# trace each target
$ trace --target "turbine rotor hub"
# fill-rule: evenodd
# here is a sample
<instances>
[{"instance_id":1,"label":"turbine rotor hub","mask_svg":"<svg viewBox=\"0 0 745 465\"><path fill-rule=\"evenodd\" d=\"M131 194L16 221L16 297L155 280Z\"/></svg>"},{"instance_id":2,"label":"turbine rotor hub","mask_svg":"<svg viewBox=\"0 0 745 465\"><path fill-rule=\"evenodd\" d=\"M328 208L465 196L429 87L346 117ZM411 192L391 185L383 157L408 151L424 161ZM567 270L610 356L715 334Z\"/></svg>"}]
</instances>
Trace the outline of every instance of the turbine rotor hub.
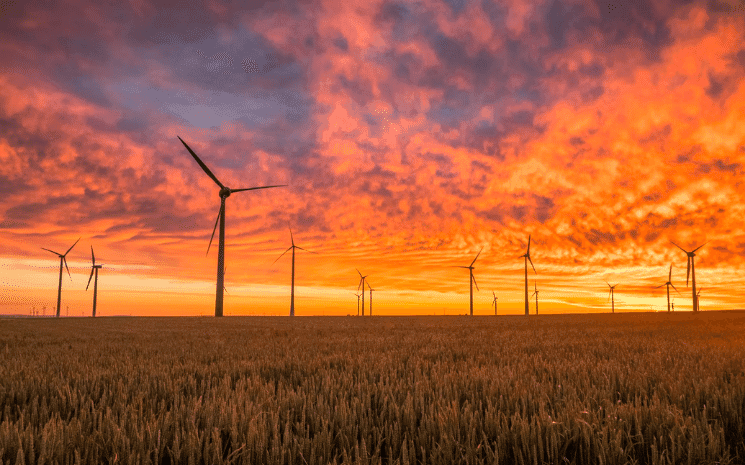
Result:
<instances>
[{"instance_id":1,"label":"turbine rotor hub","mask_svg":"<svg viewBox=\"0 0 745 465\"><path fill-rule=\"evenodd\" d=\"M231 189L227 187L222 187L219 193L219 196L222 198L226 198L230 196L231 194Z\"/></svg>"}]
</instances>

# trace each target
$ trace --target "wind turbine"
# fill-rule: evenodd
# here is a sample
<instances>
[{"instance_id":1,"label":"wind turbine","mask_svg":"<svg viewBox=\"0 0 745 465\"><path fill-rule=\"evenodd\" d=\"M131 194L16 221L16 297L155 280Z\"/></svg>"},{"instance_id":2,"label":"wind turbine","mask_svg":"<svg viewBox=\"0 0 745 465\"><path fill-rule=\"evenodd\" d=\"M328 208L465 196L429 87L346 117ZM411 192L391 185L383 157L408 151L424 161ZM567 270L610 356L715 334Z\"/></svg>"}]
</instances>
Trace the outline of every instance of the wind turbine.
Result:
<instances>
[{"instance_id":1,"label":"wind turbine","mask_svg":"<svg viewBox=\"0 0 745 465\"><path fill-rule=\"evenodd\" d=\"M700 294L703 289L704 288L700 288L697 293L696 296L696 308L698 312L699 308Z\"/></svg>"},{"instance_id":2,"label":"wind turbine","mask_svg":"<svg viewBox=\"0 0 745 465\"><path fill-rule=\"evenodd\" d=\"M687 251L678 245L671 241L671 243L683 251L687 254L687 276L686 285L688 285L689 277L693 278L692 279L692 287L693 307L693 311L697 312L698 310L696 289L695 266L694 262L695 252L708 243L709 241L696 248L691 251Z\"/></svg>"},{"instance_id":3,"label":"wind turbine","mask_svg":"<svg viewBox=\"0 0 745 465\"><path fill-rule=\"evenodd\" d=\"M535 291L534 292L531 296L531 298L534 294L536 298L536 315L538 315L538 295L539 291L537 289L537 284L534 280Z\"/></svg>"},{"instance_id":4,"label":"wind turbine","mask_svg":"<svg viewBox=\"0 0 745 465\"><path fill-rule=\"evenodd\" d=\"M528 316L529 314L529 308L528 287L528 275L527 264L529 261L536 275L537 273L530 257L530 248L531 236L529 235L528 247L526 252L527 253L520 257L525 257L525 315Z\"/></svg>"},{"instance_id":5,"label":"wind turbine","mask_svg":"<svg viewBox=\"0 0 745 465\"><path fill-rule=\"evenodd\" d=\"M312 253L316 253L300 247L294 244L294 237L290 228L291 240L292 245L275 260L273 264L277 262L284 254L291 250L292 250L292 267L291 290L291 300L290 315L292 318L295 314L294 307L294 293L295 271L295 249L306 251Z\"/></svg>"},{"instance_id":6,"label":"wind turbine","mask_svg":"<svg viewBox=\"0 0 745 465\"><path fill-rule=\"evenodd\" d=\"M362 299L362 315L364 318L365 314L365 304L364 289L366 282L365 280L367 276L368 275L362 276L358 269L356 269L361 278L357 290L359 291L361 285L362 291L361 295Z\"/></svg>"},{"instance_id":7,"label":"wind turbine","mask_svg":"<svg viewBox=\"0 0 745 465\"><path fill-rule=\"evenodd\" d=\"M482 247L477 255L469 266L454 266L460 268L469 269L469 273L470 277L469 281L470 289L470 316L473 316L473 285L475 284L478 292L479 289L473 274L474 264L483 249Z\"/></svg>"},{"instance_id":8,"label":"wind turbine","mask_svg":"<svg viewBox=\"0 0 745 465\"><path fill-rule=\"evenodd\" d=\"M64 253L66 254L61 254L50 249L42 248L59 256L60 260L59 284L58 289L57 307L56 316L58 318L60 317L61 299L62 275L63 268L63 264L68 273L71 279L69 268L66 261L66 256L73 248L77 244L80 238Z\"/></svg>"},{"instance_id":9,"label":"wind turbine","mask_svg":"<svg viewBox=\"0 0 745 465\"><path fill-rule=\"evenodd\" d=\"M91 272L88 283L86 287L86 292L90 284L91 280L94 276L95 272L94 290L93 299L93 306L92 317L96 317L97 292L97 287L98 271L104 265L96 265L94 252L92 246L91 247L92 261L92 265Z\"/></svg>"},{"instance_id":10,"label":"wind turbine","mask_svg":"<svg viewBox=\"0 0 745 465\"><path fill-rule=\"evenodd\" d=\"M672 263L670 266L669 276L668 281L664 284L656 287L655 289L662 288L660 287L667 286L667 290L668 312L672 311L671 310L670 292L669 291L670 286L672 286L674 290L680 294L679 292L672 283L671 281L671 277Z\"/></svg>"},{"instance_id":11,"label":"wind turbine","mask_svg":"<svg viewBox=\"0 0 745 465\"><path fill-rule=\"evenodd\" d=\"M367 284L369 291L369 299L370 297L369 306L369 316L372 316L372 292L376 289L371 288L368 282Z\"/></svg>"},{"instance_id":12,"label":"wind turbine","mask_svg":"<svg viewBox=\"0 0 745 465\"><path fill-rule=\"evenodd\" d=\"M497 302L498 298L493 290L493 300L492 304L494 307L495 313L495 317L497 314Z\"/></svg>"},{"instance_id":13,"label":"wind turbine","mask_svg":"<svg viewBox=\"0 0 745 465\"><path fill-rule=\"evenodd\" d=\"M614 313L614 292L615 288L618 284L611 286L606 280L606 283L609 287L609 298L612 302L612 313Z\"/></svg>"},{"instance_id":14,"label":"wind turbine","mask_svg":"<svg viewBox=\"0 0 745 465\"><path fill-rule=\"evenodd\" d=\"M223 317L224 272L225 271L224 262L225 226L225 200L233 193L246 191L279 187L283 187L286 185L276 185L246 188L236 189L232 189L222 184L210 170L187 144L181 138L177 136L182 143L207 175L220 187L219 195L221 200L221 205L207 250L208 254L219 221L220 226L219 233L218 256L216 292L215 317Z\"/></svg>"},{"instance_id":15,"label":"wind turbine","mask_svg":"<svg viewBox=\"0 0 745 465\"><path fill-rule=\"evenodd\" d=\"M357 316L360 316L360 300L361 294L354 293L357 297L358 301Z\"/></svg>"}]
</instances>

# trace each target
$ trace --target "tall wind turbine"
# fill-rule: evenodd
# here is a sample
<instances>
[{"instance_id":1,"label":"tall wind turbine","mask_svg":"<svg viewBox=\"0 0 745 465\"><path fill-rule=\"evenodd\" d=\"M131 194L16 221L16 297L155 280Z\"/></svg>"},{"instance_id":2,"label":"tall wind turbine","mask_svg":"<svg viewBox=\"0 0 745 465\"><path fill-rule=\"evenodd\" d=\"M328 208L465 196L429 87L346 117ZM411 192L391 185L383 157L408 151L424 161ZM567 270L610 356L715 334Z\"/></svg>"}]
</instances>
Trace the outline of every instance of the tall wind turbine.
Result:
<instances>
[{"instance_id":1,"label":"tall wind turbine","mask_svg":"<svg viewBox=\"0 0 745 465\"><path fill-rule=\"evenodd\" d=\"M468 269L470 277L469 281L470 289L470 316L473 316L473 287L475 283L477 290L479 290L477 283L473 274L474 264L483 249L483 246L477 255L469 266L455 266L461 268Z\"/></svg>"},{"instance_id":2,"label":"tall wind turbine","mask_svg":"<svg viewBox=\"0 0 745 465\"><path fill-rule=\"evenodd\" d=\"M530 248L531 236L529 235L528 247L526 253L521 257L525 258L525 306L524 310L527 317L529 314L529 308L528 287L528 274L527 265L529 261L536 275L537 273L534 266L530 256Z\"/></svg>"},{"instance_id":3,"label":"tall wind turbine","mask_svg":"<svg viewBox=\"0 0 745 465\"><path fill-rule=\"evenodd\" d=\"M493 300L492 305L494 306L495 316L497 315L497 302L498 298L493 290Z\"/></svg>"},{"instance_id":4,"label":"tall wind turbine","mask_svg":"<svg viewBox=\"0 0 745 465\"><path fill-rule=\"evenodd\" d=\"M612 313L614 313L614 292L615 288L618 284L611 286L606 280L606 283L609 287L609 298L612 302Z\"/></svg>"},{"instance_id":5,"label":"tall wind turbine","mask_svg":"<svg viewBox=\"0 0 745 465\"><path fill-rule=\"evenodd\" d=\"M284 185L276 185L246 188L236 189L232 189L222 184L217 178L188 145L179 137L177 136L182 143L207 175L220 187L219 195L221 200L221 205L207 250L208 254L219 221L220 226L219 233L218 256L216 292L215 317L223 317L224 272L225 271L224 262L225 226L225 201L232 193L286 186Z\"/></svg>"},{"instance_id":6,"label":"tall wind turbine","mask_svg":"<svg viewBox=\"0 0 745 465\"><path fill-rule=\"evenodd\" d=\"M292 250L292 267L291 290L291 298L290 315L292 318L295 314L294 307L294 293L295 271L295 249L297 249L312 253L316 253L300 247L294 244L294 237L290 228L291 240L291 246L276 259L273 264L277 262L284 254L291 250Z\"/></svg>"},{"instance_id":7,"label":"tall wind turbine","mask_svg":"<svg viewBox=\"0 0 745 465\"><path fill-rule=\"evenodd\" d=\"M537 290L537 283L534 281L535 290L531 297L534 295L536 299L536 315L538 315L538 296L539 290Z\"/></svg>"},{"instance_id":8,"label":"tall wind turbine","mask_svg":"<svg viewBox=\"0 0 745 465\"><path fill-rule=\"evenodd\" d=\"M695 252L708 243L708 241L700 246L696 248L691 251L687 251L678 245L671 241L671 243L683 251L687 254L687 276L686 285L688 285L689 277L693 279L691 280L692 284L693 310L695 312L699 311L698 310L696 288L695 270L695 266L694 262Z\"/></svg>"},{"instance_id":9,"label":"tall wind turbine","mask_svg":"<svg viewBox=\"0 0 745 465\"><path fill-rule=\"evenodd\" d=\"M96 316L97 292L97 287L98 271L104 265L96 265L94 252L91 245L92 261L92 265L91 272L88 283L86 287L86 291L87 291L91 281L95 274L94 288L92 318Z\"/></svg>"},{"instance_id":10,"label":"tall wind turbine","mask_svg":"<svg viewBox=\"0 0 745 465\"><path fill-rule=\"evenodd\" d=\"M670 265L669 276L668 281L664 284L656 287L655 289L662 288L660 287L666 286L667 288L668 313L672 310L671 309L670 292L669 291L670 286L672 286L674 290L680 294L679 292L672 283L671 280L671 276L672 264Z\"/></svg>"},{"instance_id":11,"label":"tall wind turbine","mask_svg":"<svg viewBox=\"0 0 745 465\"><path fill-rule=\"evenodd\" d=\"M365 314L365 303L364 290L366 282L365 281L367 275L363 276L359 271L357 268L358 273L360 276L360 281L358 285L358 289L357 290L359 291L361 286L362 292L361 291L362 297L362 315L364 318Z\"/></svg>"},{"instance_id":12,"label":"tall wind turbine","mask_svg":"<svg viewBox=\"0 0 745 465\"><path fill-rule=\"evenodd\" d=\"M71 280L71 277L68 266L66 260L66 256L73 248L78 242L80 238L64 253L66 254L61 254L50 249L42 248L59 256L60 260L59 282L58 291L57 306L56 317L59 318L60 317L61 301L61 292L62 280L63 264L68 273Z\"/></svg>"}]
</instances>

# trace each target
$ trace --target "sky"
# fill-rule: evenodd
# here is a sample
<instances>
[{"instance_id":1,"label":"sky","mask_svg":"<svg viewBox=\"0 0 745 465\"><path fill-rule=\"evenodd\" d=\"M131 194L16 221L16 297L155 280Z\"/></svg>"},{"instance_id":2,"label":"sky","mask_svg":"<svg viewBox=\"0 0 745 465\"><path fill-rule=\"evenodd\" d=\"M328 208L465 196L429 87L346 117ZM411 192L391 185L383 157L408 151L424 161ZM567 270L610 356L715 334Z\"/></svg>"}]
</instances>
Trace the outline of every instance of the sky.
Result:
<instances>
[{"instance_id":1,"label":"sky","mask_svg":"<svg viewBox=\"0 0 745 465\"><path fill-rule=\"evenodd\" d=\"M475 265L474 314L493 315L493 291L501 314L524 313L524 255L531 236L530 288L539 290L539 313L610 312L607 283L616 284L616 311L667 311L664 285L671 264L675 310L691 311L691 288L686 285L686 256L671 241L689 250L706 243L694 258L702 310L745 308L745 4L744 0L615 2L518 0L336 1L21 1L0 1L0 314L52 313L56 303L60 259L41 247L63 252L81 237L67 258L72 277L63 276L62 315L91 315L92 288L86 291L93 247L99 264L98 315L213 315L218 248L207 249L219 206L218 188L176 138L183 138L226 186L238 188L285 183L287 187L232 194L226 201L226 315L284 315L289 314L291 254L273 262L290 244L290 227L297 245L316 253L296 252L296 315L356 315L359 268L373 288L373 314L464 314L469 308L468 266L481 249Z\"/></svg>"}]
</instances>

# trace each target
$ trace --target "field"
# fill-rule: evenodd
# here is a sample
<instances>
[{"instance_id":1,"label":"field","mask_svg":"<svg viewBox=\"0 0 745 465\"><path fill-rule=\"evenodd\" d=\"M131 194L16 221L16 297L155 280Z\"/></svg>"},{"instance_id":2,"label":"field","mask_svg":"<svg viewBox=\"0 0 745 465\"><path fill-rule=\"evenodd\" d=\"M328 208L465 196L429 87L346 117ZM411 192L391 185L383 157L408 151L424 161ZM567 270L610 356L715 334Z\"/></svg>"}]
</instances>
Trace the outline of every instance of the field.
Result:
<instances>
[{"instance_id":1,"label":"field","mask_svg":"<svg viewBox=\"0 0 745 465\"><path fill-rule=\"evenodd\" d=\"M177 318L0 319L0 462L5 463L251 463L260 464L395 463L614 464L745 463L745 312L706 313L461 317Z\"/></svg>"}]
</instances>

